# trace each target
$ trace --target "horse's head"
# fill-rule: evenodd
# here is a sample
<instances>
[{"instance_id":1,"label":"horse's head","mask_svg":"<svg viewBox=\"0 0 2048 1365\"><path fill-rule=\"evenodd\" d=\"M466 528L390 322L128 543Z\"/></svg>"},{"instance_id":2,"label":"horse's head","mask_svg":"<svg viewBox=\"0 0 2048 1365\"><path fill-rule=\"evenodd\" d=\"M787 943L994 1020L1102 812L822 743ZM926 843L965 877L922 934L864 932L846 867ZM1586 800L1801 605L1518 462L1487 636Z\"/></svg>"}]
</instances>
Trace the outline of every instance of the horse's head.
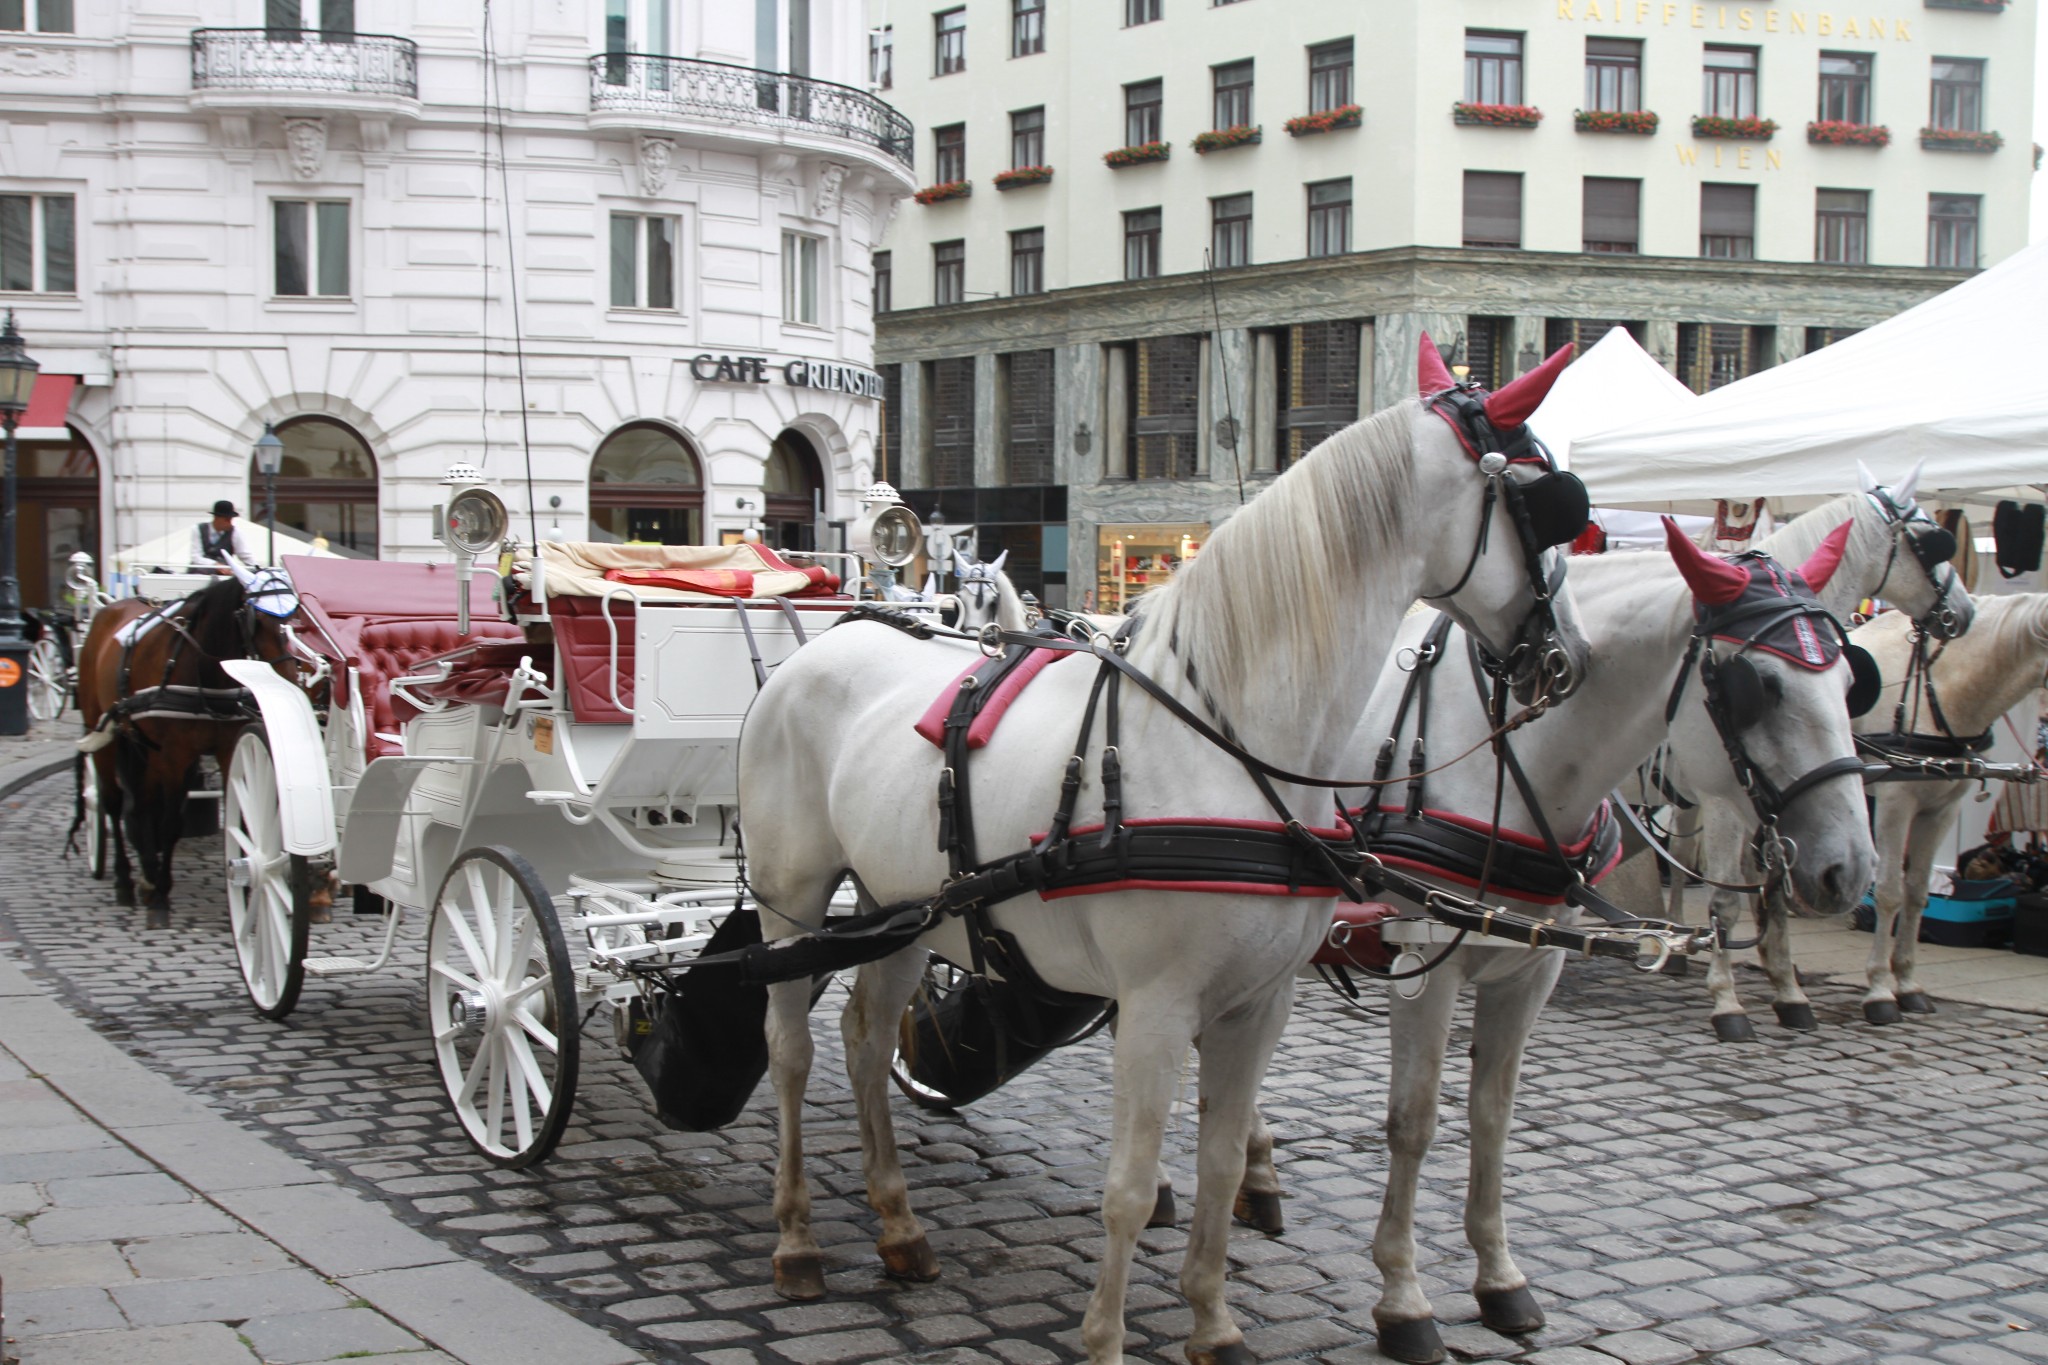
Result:
<instances>
[{"instance_id":1,"label":"horse's head","mask_svg":"<svg viewBox=\"0 0 2048 1365\"><path fill-rule=\"evenodd\" d=\"M1869 595L1886 598L1936 638L1955 638L1967 631L1975 613L1973 603L1952 563L1958 547L1954 534L1937 524L1915 501L1916 487L1925 463L1924 458L1896 486L1881 486L1859 460L1858 468L1864 504L1859 510L1859 521L1869 522L1884 540L1882 576Z\"/></svg>"},{"instance_id":2,"label":"horse's head","mask_svg":"<svg viewBox=\"0 0 2048 1365\"><path fill-rule=\"evenodd\" d=\"M1427 583L1446 586L1425 592L1426 599L1448 611L1502 665L1517 697L1526 704L1540 695L1567 696L1584 675L1589 650L1565 585L1565 547L1583 531L1590 514L1589 498L1577 477L1559 469L1526 422L1572 356L1567 345L1538 367L1493 393L1452 377L1430 337L1421 339L1419 384L1422 406L1416 432L1416 473L1422 506L1440 510L1440 526L1427 547Z\"/></svg>"},{"instance_id":3,"label":"horse's head","mask_svg":"<svg viewBox=\"0 0 2048 1365\"><path fill-rule=\"evenodd\" d=\"M1670 743L1690 790L1743 810L1759 825L1753 845L1761 872L1791 894L1778 898L1797 914L1818 915L1847 911L1871 884L1876 867L1850 719L1877 700L1876 666L1814 597L1839 561L1847 527L1837 529L1796 573L1758 550L1729 561L1700 550L1667 519L1668 546L1694 597L1697 677L1692 676L1692 654L1675 690ZM1716 756L1683 761L1684 754Z\"/></svg>"},{"instance_id":4,"label":"horse's head","mask_svg":"<svg viewBox=\"0 0 2048 1365\"><path fill-rule=\"evenodd\" d=\"M203 591L193 617L195 634L203 629L214 641L205 647L216 658L251 658L270 664L280 675L296 683L308 668L309 654L294 638L287 623L300 612L299 598L290 578L281 568L264 568L252 571L231 560L232 577Z\"/></svg>"},{"instance_id":5,"label":"horse's head","mask_svg":"<svg viewBox=\"0 0 2048 1365\"><path fill-rule=\"evenodd\" d=\"M1001 595L1000 576L1007 557L1007 550L1002 551L994 561L984 563L975 559L970 552L962 550L955 553L958 583L956 593L959 603L959 628L969 630L977 629L997 619Z\"/></svg>"}]
</instances>

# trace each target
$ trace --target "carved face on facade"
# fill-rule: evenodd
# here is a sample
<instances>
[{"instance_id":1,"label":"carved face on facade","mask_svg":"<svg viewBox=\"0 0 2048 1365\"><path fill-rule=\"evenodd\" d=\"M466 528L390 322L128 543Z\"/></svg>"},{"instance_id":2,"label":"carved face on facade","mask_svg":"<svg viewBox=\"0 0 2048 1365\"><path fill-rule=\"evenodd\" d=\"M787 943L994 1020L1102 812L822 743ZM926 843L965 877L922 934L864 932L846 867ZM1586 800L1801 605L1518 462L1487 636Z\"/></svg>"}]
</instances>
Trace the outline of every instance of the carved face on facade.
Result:
<instances>
[{"instance_id":1,"label":"carved face on facade","mask_svg":"<svg viewBox=\"0 0 2048 1365\"><path fill-rule=\"evenodd\" d=\"M639 147L639 163L643 195L651 197L661 192L665 185L669 174L674 144L668 138L642 138Z\"/></svg>"},{"instance_id":2,"label":"carved face on facade","mask_svg":"<svg viewBox=\"0 0 2048 1365\"><path fill-rule=\"evenodd\" d=\"M285 127L286 149L294 173L303 179L311 179L318 175L324 157L327 143L327 132L324 120L312 118L287 119Z\"/></svg>"}]
</instances>

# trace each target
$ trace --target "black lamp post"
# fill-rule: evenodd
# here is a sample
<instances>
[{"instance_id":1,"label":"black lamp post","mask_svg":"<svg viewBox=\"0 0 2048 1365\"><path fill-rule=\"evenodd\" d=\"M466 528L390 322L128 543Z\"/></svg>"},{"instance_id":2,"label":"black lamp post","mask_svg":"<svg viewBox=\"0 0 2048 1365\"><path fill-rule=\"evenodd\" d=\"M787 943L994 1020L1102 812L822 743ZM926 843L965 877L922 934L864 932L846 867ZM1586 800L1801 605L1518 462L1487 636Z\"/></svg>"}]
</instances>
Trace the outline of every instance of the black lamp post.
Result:
<instances>
[{"instance_id":1,"label":"black lamp post","mask_svg":"<svg viewBox=\"0 0 2048 1365\"><path fill-rule=\"evenodd\" d=\"M284 447L271 424L266 422L262 436L254 443L254 452L258 467L266 479L265 520L269 541L266 562L274 568L277 563L275 551L275 480L280 470Z\"/></svg>"},{"instance_id":2,"label":"black lamp post","mask_svg":"<svg viewBox=\"0 0 2048 1365\"><path fill-rule=\"evenodd\" d=\"M23 633L22 604L16 563L17 479L16 429L29 404L40 364L26 354L24 340L16 330L11 308L0 334L0 426L4 426L4 489L0 495L0 612L0 735L23 735L28 727L26 666L29 647Z\"/></svg>"}]
</instances>

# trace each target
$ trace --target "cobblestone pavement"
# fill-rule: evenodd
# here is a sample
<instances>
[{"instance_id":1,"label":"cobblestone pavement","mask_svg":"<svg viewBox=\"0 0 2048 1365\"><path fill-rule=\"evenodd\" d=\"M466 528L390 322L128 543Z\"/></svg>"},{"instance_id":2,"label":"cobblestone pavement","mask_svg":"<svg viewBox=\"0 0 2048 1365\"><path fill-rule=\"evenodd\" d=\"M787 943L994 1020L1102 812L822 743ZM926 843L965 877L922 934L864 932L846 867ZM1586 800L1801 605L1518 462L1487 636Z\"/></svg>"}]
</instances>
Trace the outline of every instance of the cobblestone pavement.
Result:
<instances>
[{"instance_id":1,"label":"cobblestone pavement","mask_svg":"<svg viewBox=\"0 0 2048 1365\"><path fill-rule=\"evenodd\" d=\"M1096 1209L1109 1128L1105 1038L1069 1049L957 1117L896 1110L914 1200L946 1268L936 1285L897 1287L879 1277L833 1019L837 988L820 1005L808 1148L831 1296L816 1304L785 1304L770 1292L772 1134L766 1086L733 1126L702 1136L661 1129L601 1017L587 1030L578 1114L556 1158L537 1173L497 1172L472 1155L448 1113L425 1044L416 942L380 977L313 983L283 1026L257 1020L241 1002L211 839L181 853L174 930L150 935L58 851L69 808L68 778L45 782L0 809L0 942L106 1035L165 1076L385 1202L413 1224L662 1359L813 1364L880 1359L1023 1365L1077 1358L1079 1322L1102 1243ZM2048 1360L2048 1023L2037 1017L1963 1006L1886 1031L1863 1026L1849 990L1817 989L1821 1031L1803 1036L1768 1027L1759 1046L1711 1043L1700 983L1575 963L1543 1020L1529 1056L1507 1190L1516 1250L1551 1318L1541 1334L1510 1342L1476 1326L1461 1227L1463 1032L1454 1040L1444 1124L1418 1213L1423 1264L1455 1352L1553 1365L1931 1360L1964 1365ZM1231 1297L1257 1357L1368 1361L1378 1277L1368 1251L1383 1170L1384 1013L1347 1007L1320 989L1304 991L1265 1094L1289 1201L1285 1236L1234 1235ZM1144 1234L1129 1307L1135 1358L1177 1362L1189 1319L1175 1287L1184 1235L1169 1228ZM315 932L321 952L364 952L376 922L341 916ZM1192 1102L1169 1131L1169 1158L1184 1201L1191 1195Z\"/></svg>"}]
</instances>

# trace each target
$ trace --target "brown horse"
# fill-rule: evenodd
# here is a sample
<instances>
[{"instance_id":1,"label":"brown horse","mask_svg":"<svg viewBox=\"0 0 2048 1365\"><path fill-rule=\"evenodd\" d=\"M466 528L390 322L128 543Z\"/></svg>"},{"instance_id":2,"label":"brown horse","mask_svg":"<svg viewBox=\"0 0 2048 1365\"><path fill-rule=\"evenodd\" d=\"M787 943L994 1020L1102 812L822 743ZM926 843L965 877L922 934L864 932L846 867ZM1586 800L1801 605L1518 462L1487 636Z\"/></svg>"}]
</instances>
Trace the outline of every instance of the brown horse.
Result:
<instances>
[{"instance_id":1,"label":"brown horse","mask_svg":"<svg viewBox=\"0 0 2048 1365\"><path fill-rule=\"evenodd\" d=\"M78 704L87 735L78 769L80 786L73 834L83 825L87 761L114 849L117 904L134 906L138 879L131 871L128 849L133 844L149 928L169 928L173 851L185 828L186 794L198 785L201 758L210 752L224 774L241 728L257 717L246 693L219 665L223 659L260 658L295 679L297 664L279 619L253 606L249 592L237 577L224 577L174 606L160 608L132 598L98 611L78 655ZM155 615L129 644L117 637L125 625Z\"/></svg>"}]
</instances>

